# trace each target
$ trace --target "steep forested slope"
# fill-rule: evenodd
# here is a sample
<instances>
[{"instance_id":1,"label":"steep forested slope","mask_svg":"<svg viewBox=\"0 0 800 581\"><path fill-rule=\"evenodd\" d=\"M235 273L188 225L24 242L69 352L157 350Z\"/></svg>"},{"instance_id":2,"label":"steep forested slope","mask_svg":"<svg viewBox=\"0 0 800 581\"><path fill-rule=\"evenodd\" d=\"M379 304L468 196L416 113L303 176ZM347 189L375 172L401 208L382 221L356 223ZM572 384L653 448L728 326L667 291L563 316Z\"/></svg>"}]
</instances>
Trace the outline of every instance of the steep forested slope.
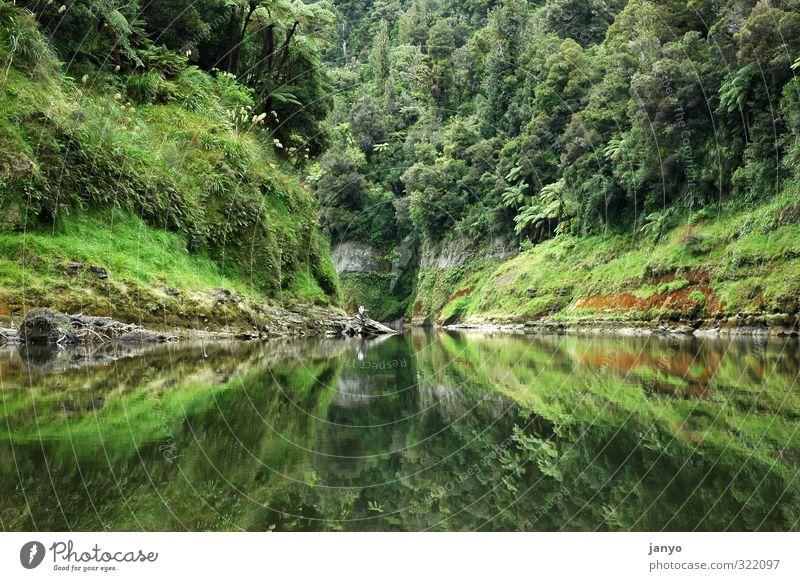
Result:
<instances>
[{"instance_id":1,"label":"steep forested slope","mask_svg":"<svg viewBox=\"0 0 800 581\"><path fill-rule=\"evenodd\" d=\"M748 301L764 302L763 309L794 312L796 285L775 287L772 279L747 285L746 299L731 289L760 273L719 262L739 260L741 247L748 247L750 265L768 261L770 271L796 272L793 249L778 250L777 228L789 239L797 233L796 186L800 128L800 3L794 0L758 1L742 0L682 2L667 0L479 0L461 3L450 0L368 1L337 1L337 37L329 55L337 90L330 122L331 145L310 175L324 206L323 221L336 242L358 240L373 246L387 276L401 240L415 249L422 271L414 296L403 283L393 286L392 304L402 304L406 314L440 320L491 313L517 319L559 312L580 298L606 291L651 294L661 278L704 278L712 290L693 289L719 300L720 310L735 311ZM472 301L468 310L445 305L493 279L480 277L487 265L523 249L529 258L517 260L505 279L571 278L555 295L517 287ZM601 279L577 268L579 263L596 266L610 262L615 272ZM375 273L344 277L345 292L361 296L359 279ZM664 306L643 301L646 310Z\"/></svg>"},{"instance_id":2,"label":"steep forested slope","mask_svg":"<svg viewBox=\"0 0 800 581\"><path fill-rule=\"evenodd\" d=\"M113 264L127 294L176 288L229 286L267 298L324 303L338 300L336 276L326 254L330 241L346 307L364 304L379 318L404 316L431 321L560 317L687 317L797 315L798 158L800 153L800 1L699 0L688 3L669 0L321 0L222 0L125 2L114 0L78 0L70 3L2 2L1 99L3 289L23 289L34 302L83 288L78 304L107 294L84 270L92 265L110 269L112 256L129 255L142 225L169 233L141 255L148 265ZM76 243L74 232L104 232L90 245ZM19 292L6 290L5 304L29 304ZM71 261L85 265L80 277L65 274ZM165 260L176 248L191 262Z\"/></svg>"},{"instance_id":3,"label":"steep forested slope","mask_svg":"<svg viewBox=\"0 0 800 581\"><path fill-rule=\"evenodd\" d=\"M86 0L62 6L37 2L0 3L0 315L14 315L34 307L50 306L69 311L99 312L125 319L177 322L198 318L201 324L254 323L243 301L330 304L337 304L337 280L328 255L328 243L319 233L315 199L297 178L297 170L316 146L302 134L315 135L314 120L325 113L307 109L291 122L280 122L281 116L292 116L296 98L281 94L288 104L282 108L274 91L266 99L260 85L239 80L234 72L188 62L199 49L186 48L182 54L158 44L159 31L148 32L135 3L94 2ZM299 48L284 36L274 75L284 75L315 50L306 44ZM245 68L245 56L231 67Z\"/></svg>"}]
</instances>

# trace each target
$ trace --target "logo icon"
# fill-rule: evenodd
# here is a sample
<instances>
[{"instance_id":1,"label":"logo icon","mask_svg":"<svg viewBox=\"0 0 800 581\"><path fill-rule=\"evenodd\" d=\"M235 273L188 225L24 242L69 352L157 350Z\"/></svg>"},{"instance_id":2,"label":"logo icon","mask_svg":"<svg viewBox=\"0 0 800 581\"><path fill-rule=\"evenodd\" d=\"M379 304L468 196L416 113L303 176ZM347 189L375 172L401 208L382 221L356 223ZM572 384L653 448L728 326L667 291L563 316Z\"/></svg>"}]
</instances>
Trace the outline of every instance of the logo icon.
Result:
<instances>
[{"instance_id":1,"label":"logo icon","mask_svg":"<svg viewBox=\"0 0 800 581\"><path fill-rule=\"evenodd\" d=\"M45 548L43 544L37 541L32 541L24 544L20 551L20 561L23 567L27 569L33 569L39 566L45 557Z\"/></svg>"}]
</instances>

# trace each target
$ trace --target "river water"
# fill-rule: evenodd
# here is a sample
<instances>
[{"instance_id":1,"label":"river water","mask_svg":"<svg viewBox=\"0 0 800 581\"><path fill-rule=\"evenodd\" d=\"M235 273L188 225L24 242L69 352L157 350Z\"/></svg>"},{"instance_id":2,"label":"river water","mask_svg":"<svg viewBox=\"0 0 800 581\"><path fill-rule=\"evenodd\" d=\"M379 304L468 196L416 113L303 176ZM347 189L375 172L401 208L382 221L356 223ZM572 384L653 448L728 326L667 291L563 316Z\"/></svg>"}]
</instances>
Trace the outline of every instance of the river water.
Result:
<instances>
[{"instance_id":1,"label":"river water","mask_svg":"<svg viewBox=\"0 0 800 581\"><path fill-rule=\"evenodd\" d=\"M716 340L710 339L499 335L416 331L374 341L309 339L295 342L176 344L140 349L107 347L95 350L49 351L0 350L0 521L3 530L344 530L369 531L412 530L800 530L800 395L797 384L800 365L796 340Z\"/></svg>"}]
</instances>

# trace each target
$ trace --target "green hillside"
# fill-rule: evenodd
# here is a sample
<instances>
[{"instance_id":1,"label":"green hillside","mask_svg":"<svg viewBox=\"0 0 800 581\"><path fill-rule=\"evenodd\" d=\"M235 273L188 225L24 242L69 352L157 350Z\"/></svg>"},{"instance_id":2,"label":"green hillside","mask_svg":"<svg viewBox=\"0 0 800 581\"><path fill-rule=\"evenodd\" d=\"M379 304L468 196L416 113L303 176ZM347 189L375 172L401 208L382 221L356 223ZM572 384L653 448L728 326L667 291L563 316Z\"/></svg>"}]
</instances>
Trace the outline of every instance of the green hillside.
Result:
<instances>
[{"instance_id":1,"label":"green hillside","mask_svg":"<svg viewBox=\"0 0 800 581\"><path fill-rule=\"evenodd\" d=\"M84 56L67 68L56 49L58 37L48 38L32 13L5 1L0 8L2 33L0 47L0 177L0 316L16 315L34 307L51 306L65 310L103 313L126 319L159 319L165 310L184 311L213 289L226 288L264 303L337 305L337 279L328 255L328 243L319 232L315 199L302 184L292 160L282 156L279 142L256 107L254 90L238 82L232 74L219 71L210 74L188 63L187 58L164 48L142 45L123 65L99 61L96 55ZM89 267L104 269L107 275L93 276Z\"/></svg>"}]
</instances>

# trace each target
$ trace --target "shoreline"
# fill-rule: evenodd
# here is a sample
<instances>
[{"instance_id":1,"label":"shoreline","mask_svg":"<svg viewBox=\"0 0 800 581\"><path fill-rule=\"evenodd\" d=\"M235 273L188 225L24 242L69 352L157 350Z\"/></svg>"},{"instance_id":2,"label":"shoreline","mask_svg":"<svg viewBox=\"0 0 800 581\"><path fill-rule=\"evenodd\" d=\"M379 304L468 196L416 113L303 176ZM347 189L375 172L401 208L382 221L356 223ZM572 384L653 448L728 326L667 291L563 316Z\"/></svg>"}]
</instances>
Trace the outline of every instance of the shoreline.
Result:
<instances>
[{"instance_id":1,"label":"shoreline","mask_svg":"<svg viewBox=\"0 0 800 581\"><path fill-rule=\"evenodd\" d=\"M779 316L780 322L753 316L736 316L718 319L689 321L649 321L637 320L619 321L603 320L565 321L546 319L521 322L499 322L488 319L476 319L445 325L433 325L434 328L456 331L482 331L534 335L551 335L555 334L588 335L652 336L739 337L764 338L770 337L795 338L800 337L800 322L797 317ZM411 322L412 327L425 326L417 322Z\"/></svg>"},{"instance_id":2,"label":"shoreline","mask_svg":"<svg viewBox=\"0 0 800 581\"><path fill-rule=\"evenodd\" d=\"M293 339L305 337L369 337L393 334L397 331L361 315L351 316L325 308L311 307L304 310L281 310L264 307L261 312L270 311L270 325L251 326L228 324L215 329L198 329L191 326L192 321L185 321L187 326L129 323L109 317L80 314L70 314L48 309L30 309L17 325L10 319L0 320L0 346L47 345L159 344L173 342L210 341L244 341L282 339Z\"/></svg>"}]
</instances>

